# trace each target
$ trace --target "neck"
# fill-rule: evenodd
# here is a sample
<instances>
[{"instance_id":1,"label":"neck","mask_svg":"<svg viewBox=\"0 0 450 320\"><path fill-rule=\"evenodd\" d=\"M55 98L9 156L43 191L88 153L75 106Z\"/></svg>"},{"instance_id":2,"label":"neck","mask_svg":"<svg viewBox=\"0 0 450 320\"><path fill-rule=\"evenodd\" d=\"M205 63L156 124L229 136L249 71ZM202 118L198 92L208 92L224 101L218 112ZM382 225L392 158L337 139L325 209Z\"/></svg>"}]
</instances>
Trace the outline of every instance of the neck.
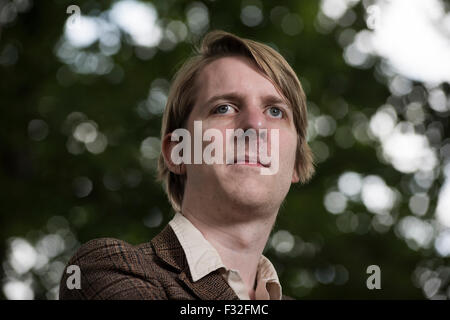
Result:
<instances>
[{"instance_id":1,"label":"neck","mask_svg":"<svg viewBox=\"0 0 450 320\"><path fill-rule=\"evenodd\" d=\"M277 215L278 209L270 211L267 205L263 208L249 208L241 205L237 206L230 205L228 200L228 205L217 199L204 197L201 199L195 199L185 193L182 206L182 213L204 236L218 252L225 266L230 269L237 270L245 283L251 299L254 298L254 286L259 260L266 244Z\"/></svg>"}]
</instances>

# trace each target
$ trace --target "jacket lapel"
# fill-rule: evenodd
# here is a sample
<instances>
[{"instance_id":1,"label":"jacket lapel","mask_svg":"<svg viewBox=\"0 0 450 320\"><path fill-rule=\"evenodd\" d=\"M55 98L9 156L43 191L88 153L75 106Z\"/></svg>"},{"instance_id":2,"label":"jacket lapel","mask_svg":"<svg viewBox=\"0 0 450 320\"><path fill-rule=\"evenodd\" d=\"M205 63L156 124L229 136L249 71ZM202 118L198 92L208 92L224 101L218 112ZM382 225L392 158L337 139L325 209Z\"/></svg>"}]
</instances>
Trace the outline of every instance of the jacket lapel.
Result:
<instances>
[{"instance_id":1,"label":"jacket lapel","mask_svg":"<svg viewBox=\"0 0 450 320\"><path fill-rule=\"evenodd\" d=\"M218 270L213 271L197 281L193 283L186 257L183 249L169 223L160 233L151 240L155 253L164 261L168 264L177 269L179 273L178 277L187 287L191 289L199 299L206 300L240 300L235 293Z\"/></svg>"},{"instance_id":2,"label":"jacket lapel","mask_svg":"<svg viewBox=\"0 0 450 320\"><path fill-rule=\"evenodd\" d=\"M239 299L233 290L228 284L224 278L219 272L219 270L213 271L195 282L193 282L189 271L189 267L188 267L180 273L178 277L187 286L202 300L239 300Z\"/></svg>"}]
</instances>

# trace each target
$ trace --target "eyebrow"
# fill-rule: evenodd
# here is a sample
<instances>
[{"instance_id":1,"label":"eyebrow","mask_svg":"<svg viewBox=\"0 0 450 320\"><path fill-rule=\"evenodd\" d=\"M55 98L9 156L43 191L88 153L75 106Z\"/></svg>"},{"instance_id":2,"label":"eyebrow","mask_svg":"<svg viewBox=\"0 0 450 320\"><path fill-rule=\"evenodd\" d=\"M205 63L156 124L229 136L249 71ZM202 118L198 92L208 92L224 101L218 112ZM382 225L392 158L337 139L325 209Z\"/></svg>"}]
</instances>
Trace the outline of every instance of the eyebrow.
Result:
<instances>
[{"instance_id":1,"label":"eyebrow","mask_svg":"<svg viewBox=\"0 0 450 320\"><path fill-rule=\"evenodd\" d=\"M219 100L226 100L237 101L241 102L245 100L245 96L243 94L236 92L229 92L231 93L226 93L212 96L207 100L203 106L204 107L206 107ZM290 105L283 100L279 97L272 94L269 94L262 97L262 100L264 104L280 104L284 105L288 107L288 109L291 109Z\"/></svg>"}]
</instances>

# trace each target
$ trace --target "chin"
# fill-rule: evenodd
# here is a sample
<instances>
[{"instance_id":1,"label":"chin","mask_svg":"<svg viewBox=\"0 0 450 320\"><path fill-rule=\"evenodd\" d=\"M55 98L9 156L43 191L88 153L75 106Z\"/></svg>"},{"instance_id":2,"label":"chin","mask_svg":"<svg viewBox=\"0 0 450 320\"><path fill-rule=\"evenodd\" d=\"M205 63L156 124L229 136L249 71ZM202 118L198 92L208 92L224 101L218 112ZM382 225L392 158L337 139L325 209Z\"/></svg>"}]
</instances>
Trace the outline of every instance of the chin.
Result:
<instances>
[{"instance_id":1,"label":"chin","mask_svg":"<svg viewBox=\"0 0 450 320\"><path fill-rule=\"evenodd\" d=\"M274 197L276 197L278 192L276 186L275 176L261 175L258 168L248 170L247 168L240 170L226 171L222 171L218 176L221 186L220 188L227 194L230 201L240 206L252 208L272 206L276 200Z\"/></svg>"},{"instance_id":2,"label":"chin","mask_svg":"<svg viewBox=\"0 0 450 320\"><path fill-rule=\"evenodd\" d=\"M259 182L253 181L239 181L238 183L234 183L234 185L229 187L229 198L232 199L231 201L240 206L249 207L266 207L271 204L274 200L270 198L274 194L267 187L263 185Z\"/></svg>"}]
</instances>

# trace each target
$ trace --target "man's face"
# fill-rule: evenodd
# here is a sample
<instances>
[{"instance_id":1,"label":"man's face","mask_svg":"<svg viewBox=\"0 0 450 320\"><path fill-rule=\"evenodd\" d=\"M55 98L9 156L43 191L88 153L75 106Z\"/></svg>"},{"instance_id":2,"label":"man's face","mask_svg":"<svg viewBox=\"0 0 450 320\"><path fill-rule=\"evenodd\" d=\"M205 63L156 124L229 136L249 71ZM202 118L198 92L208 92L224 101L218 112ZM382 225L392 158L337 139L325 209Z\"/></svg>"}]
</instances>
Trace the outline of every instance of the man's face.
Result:
<instances>
[{"instance_id":1,"label":"man's face","mask_svg":"<svg viewBox=\"0 0 450 320\"><path fill-rule=\"evenodd\" d=\"M291 182L298 182L298 174L294 169L297 144L297 133L294 123L292 111L270 80L266 77L246 58L233 56L220 58L210 63L202 69L196 80L198 90L195 104L187 122L187 129L194 138L194 121L202 121L202 133L211 128L217 129L222 133L224 161L219 164L186 164L187 184L192 188L208 191L212 190L212 197L221 203L225 200L236 206L245 207L265 207L278 208L288 192ZM279 166L277 172L271 175L262 175L260 166L241 164L226 164L226 129L239 129L253 129L257 132L261 129L267 129L267 148L269 156L276 156L271 154L271 129L278 129L279 137ZM246 139L246 153L248 154L248 139ZM211 143L203 141L203 148ZM192 145L192 158L195 153ZM218 96L223 96L218 99L211 99ZM235 146L235 156L237 150Z\"/></svg>"}]
</instances>

